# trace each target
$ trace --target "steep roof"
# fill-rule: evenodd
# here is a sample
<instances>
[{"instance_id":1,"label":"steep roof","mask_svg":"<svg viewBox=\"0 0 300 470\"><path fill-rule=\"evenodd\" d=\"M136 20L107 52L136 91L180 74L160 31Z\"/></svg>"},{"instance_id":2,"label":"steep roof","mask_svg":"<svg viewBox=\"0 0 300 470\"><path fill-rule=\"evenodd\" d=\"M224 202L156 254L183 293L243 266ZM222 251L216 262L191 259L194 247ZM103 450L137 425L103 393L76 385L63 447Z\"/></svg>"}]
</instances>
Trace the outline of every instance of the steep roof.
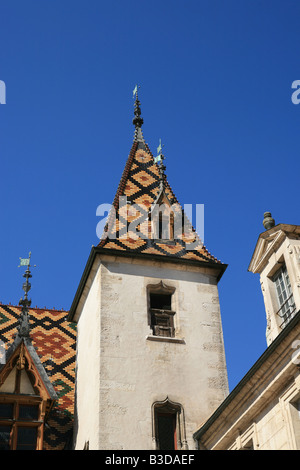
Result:
<instances>
[{"instance_id":1,"label":"steep roof","mask_svg":"<svg viewBox=\"0 0 300 470\"><path fill-rule=\"evenodd\" d=\"M68 314L68 320L73 320L95 262L96 257L103 254L108 255L143 259L143 260L173 263L188 266L210 268L215 272L217 281L221 278L227 266L210 253L202 242L177 199L173 190L167 179L163 162L164 156L158 150L158 156L154 157L148 145L145 141L142 130L143 119L141 115L140 103L136 94L133 123L135 127L133 143L123 171L103 233L99 234L100 242L92 248L74 298ZM161 216L173 216L175 229L180 218L184 223L179 225L179 230L174 230L174 237L157 237L157 231L153 233L153 222L157 214L156 207L169 208ZM135 224L135 231L130 227Z\"/></svg>"},{"instance_id":2,"label":"steep roof","mask_svg":"<svg viewBox=\"0 0 300 470\"><path fill-rule=\"evenodd\" d=\"M29 308L30 336L31 340L25 339L25 343L39 370L44 381L56 402L48 417L44 435L44 450L62 450L70 444L73 426L74 404L75 372L76 344L76 325L66 320L68 312L61 310L42 308ZM0 304L0 339L4 344L8 356L17 347L20 340L17 334L22 307L18 306Z\"/></svg>"},{"instance_id":3,"label":"steep roof","mask_svg":"<svg viewBox=\"0 0 300 470\"><path fill-rule=\"evenodd\" d=\"M135 109L135 116L133 120L135 127L134 140L116 193L113 204L104 233L98 247L107 250L116 250L120 253L137 253L147 255L156 255L162 258L172 258L199 261L211 264L223 265L220 261L209 252L188 220L171 187L164 172L165 168L162 162L164 156L160 154L158 159L154 157L144 139L141 127L143 123L141 116L140 104L136 92ZM151 233L151 213L156 204L166 203L185 219L184 231L178 231L172 239L160 239ZM128 228L130 222L135 222L139 232L139 236Z\"/></svg>"}]
</instances>

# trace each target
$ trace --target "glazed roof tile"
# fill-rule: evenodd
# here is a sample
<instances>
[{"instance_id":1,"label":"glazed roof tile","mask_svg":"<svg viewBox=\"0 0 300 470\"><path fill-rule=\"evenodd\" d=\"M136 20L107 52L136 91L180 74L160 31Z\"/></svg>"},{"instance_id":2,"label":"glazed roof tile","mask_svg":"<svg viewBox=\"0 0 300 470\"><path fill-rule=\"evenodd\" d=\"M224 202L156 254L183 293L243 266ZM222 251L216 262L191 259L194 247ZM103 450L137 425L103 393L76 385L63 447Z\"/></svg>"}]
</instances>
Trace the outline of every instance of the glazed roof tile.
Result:
<instances>
[{"instance_id":1,"label":"glazed roof tile","mask_svg":"<svg viewBox=\"0 0 300 470\"><path fill-rule=\"evenodd\" d=\"M62 450L69 446L72 436L74 408L75 370L76 346L76 327L74 323L66 320L68 312L62 310L31 308L29 309L30 321L30 333L32 344L35 349L55 391L58 398L55 405L50 412L44 434L44 450ZM6 350L13 344L17 331L18 322L21 312L21 306L4 305L0 304L0 340L4 343Z\"/></svg>"},{"instance_id":2,"label":"glazed roof tile","mask_svg":"<svg viewBox=\"0 0 300 470\"><path fill-rule=\"evenodd\" d=\"M142 139L138 140L135 138L131 149L112 205L115 212L110 212L104 235L97 247L109 250L110 249L142 254L154 253L165 258L170 257L180 259L187 259L204 262L223 264L209 252L200 239L193 227L188 223L190 229L189 233L195 237L193 245L187 244L184 233L173 240L159 240L147 235L150 222L145 222L149 216L145 213L153 208L161 192L161 181L158 164L156 163L148 145ZM183 211L165 175L164 176L164 194L171 206L175 204ZM143 237L136 236L135 233L127 232L128 223L139 217L144 226ZM133 205L142 207L141 213L130 216L130 209ZM120 197L127 197L127 206L120 206ZM143 225L137 225L140 230Z\"/></svg>"}]
</instances>

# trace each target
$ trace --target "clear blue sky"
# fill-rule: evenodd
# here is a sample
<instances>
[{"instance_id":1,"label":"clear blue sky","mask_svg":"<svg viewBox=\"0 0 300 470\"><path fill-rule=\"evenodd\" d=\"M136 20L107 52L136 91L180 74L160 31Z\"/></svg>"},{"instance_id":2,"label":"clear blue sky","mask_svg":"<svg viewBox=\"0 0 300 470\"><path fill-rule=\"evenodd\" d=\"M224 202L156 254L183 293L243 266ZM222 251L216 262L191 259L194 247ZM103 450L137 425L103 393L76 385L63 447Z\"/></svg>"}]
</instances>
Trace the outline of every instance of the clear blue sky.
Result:
<instances>
[{"instance_id":1,"label":"clear blue sky","mask_svg":"<svg viewBox=\"0 0 300 470\"><path fill-rule=\"evenodd\" d=\"M299 79L300 2L288 0L206 0L126 0L71 0L0 0L0 79L6 83L6 105L0 105L0 150L1 162L0 301L17 305L22 293L22 271L18 267L19 257L26 257L31 250L34 267L31 296L33 305L69 310L92 245L96 245L97 205L112 202L133 140L133 110L132 89L139 82L145 138L154 153L160 137L164 144L168 179L180 202L205 205L205 243L209 251L229 266L219 285L221 307L230 389L235 386L266 348L265 334L266 320L258 276L247 271L259 233L263 231L262 220L264 211L271 211L277 223L299 224L299 149L300 107L291 102L292 82Z\"/></svg>"}]
</instances>

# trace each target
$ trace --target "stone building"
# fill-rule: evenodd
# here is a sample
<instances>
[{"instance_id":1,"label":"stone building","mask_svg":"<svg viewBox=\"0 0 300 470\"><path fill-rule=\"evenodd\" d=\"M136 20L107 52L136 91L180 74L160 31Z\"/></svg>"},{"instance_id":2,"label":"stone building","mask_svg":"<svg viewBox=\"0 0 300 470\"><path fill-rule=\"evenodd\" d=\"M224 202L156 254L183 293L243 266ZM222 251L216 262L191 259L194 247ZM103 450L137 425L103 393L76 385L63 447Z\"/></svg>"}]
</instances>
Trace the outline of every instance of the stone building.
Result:
<instances>
[{"instance_id":1,"label":"stone building","mask_svg":"<svg viewBox=\"0 0 300 470\"><path fill-rule=\"evenodd\" d=\"M259 236L249 267L250 272L259 274L266 312L267 322L266 338L268 346L266 350L231 393L194 435L200 449L215 450L249 450L300 450L300 444L300 297L300 226L281 224L276 225L270 213L265 213L264 224L266 231Z\"/></svg>"},{"instance_id":2,"label":"stone building","mask_svg":"<svg viewBox=\"0 0 300 470\"><path fill-rule=\"evenodd\" d=\"M218 284L227 266L209 252L194 229L188 215L178 201L167 179L161 145L154 157L143 137L140 103L135 89L134 134L132 146L99 244L92 248L69 312L31 307L28 295L30 288L30 259L26 261L24 296L18 306L0 305L0 449L90 450L263 450L300 449L300 354L300 226L281 224L276 225L270 213L266 213L264 220L265 231L259 235L248 270L259 275L266 309L267 349L230 394L228 387L218 289Z\"/></svg>"},{"instance_id":3,"label":"stone building","mask_svg":"<svg viewBox=\"0 0 300 470\"><path fill-rule=\"evenodd\" d=\"M187 219L179 231L176 221L182 222L185 216L165 175L164 158L159 150L157 158L153 156L143 137L140 104L136 95L134 124L135 128L134 139L102 239L97 247L93 247L68 316L69 320L77 323L77 353L74 449L195 449L193 434L199 423L222 402L228 393L228 389L218 291L218 283L226 267L206 250Z\"/></svg>"}]
</instances>

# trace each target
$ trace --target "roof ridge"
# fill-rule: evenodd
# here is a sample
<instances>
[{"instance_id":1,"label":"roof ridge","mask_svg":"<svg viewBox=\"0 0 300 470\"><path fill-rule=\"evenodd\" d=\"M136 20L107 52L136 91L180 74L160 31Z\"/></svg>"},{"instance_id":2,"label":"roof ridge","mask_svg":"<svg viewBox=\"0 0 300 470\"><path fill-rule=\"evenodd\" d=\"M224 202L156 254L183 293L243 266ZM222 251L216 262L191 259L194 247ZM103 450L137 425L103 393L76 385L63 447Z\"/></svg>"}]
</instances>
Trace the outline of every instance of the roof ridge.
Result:
<instances>
[{"instance_id":1,"label":"roof ridge","mask_svg":"<svg viewBox=\"0 0 300 470\"><path fill-rule=\"evenodd\" d=\"M39 307L35 306L35 307L30 306L29 309L30 310L35 310L33 311L39 310L48 311L55 312L53 311L60 312L64 312L68 313L68 310L62 309L51 308L43 307ZM15 305L10 303L4 303L0 301L0 307L4 307L4 306L16 308L21 310L23 306L19 305Z\"/></svg>"}]
</instances>

